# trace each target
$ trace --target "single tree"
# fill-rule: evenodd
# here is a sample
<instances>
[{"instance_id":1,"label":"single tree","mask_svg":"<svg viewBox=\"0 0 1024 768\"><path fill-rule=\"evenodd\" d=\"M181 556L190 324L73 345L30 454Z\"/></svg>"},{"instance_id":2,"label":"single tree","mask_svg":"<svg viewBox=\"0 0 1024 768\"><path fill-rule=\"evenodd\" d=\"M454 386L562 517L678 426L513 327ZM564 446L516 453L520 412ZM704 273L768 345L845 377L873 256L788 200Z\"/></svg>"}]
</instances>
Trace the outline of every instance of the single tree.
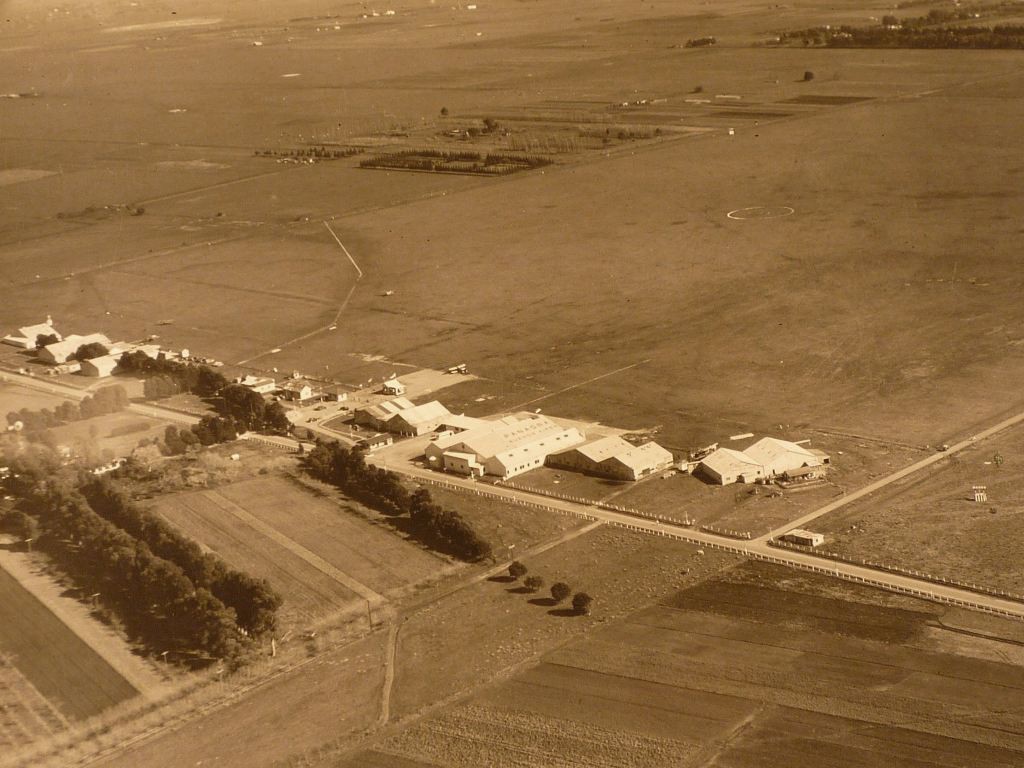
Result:
<instances>
[{"instance_id":1,"label":"single tree","mask_svg":"<svg viewBox=\"0 0 1024 768\"><path fill-rule=\"evenodd\" d=\"M544 582L541 577L535 575L533 576L529 576L523 581L524 585L529 591L534 593L543 587Z\"/></svg>"},{"instance_id":2,"label":"single tree","mask_svg":"<svg viewBox=\"0 0 1024 768\"><path fill-rule=\"evenodd\" d=\"M525 565L518 561L514 561L509 565L508 570L509 576L516 580L520 579L527 574L528 570Z\"/></svg>"},{"instance_id":3,"label":"single tree","mask_svg":"<svg viewBox=\"0 0 1024 768\"><path fill-rule=\"evenodd\" d=\"M813 80L815 76L813 72L808 70L804 72L803 79L804 82L808 82Z\"/></svg>"},{"instance_id":4,"label":"single tree","mask_svg":"<svg viewBox=\"0 0 1024 768\"><path fill-rule=\"evenodd\" d=\"M108 348L100 342L93 342L79 346L73 356L74 359L81 361L106 356L109 352Z\"/></svg>"},{"instance_id":5,"label":"single tree","mask_svg":"<svg viewBox=\"0 0 1024 768\"><path fill-rule=\"evenodd\" d=\"M41 348L58 342L59 340L56 334L38 334L36 340L36 349Z\"/></svg>"},{"instance_id":6,"label":"single tree","mask_svg":"<svg viewBox=\"0 0 1024 768\"><path fill-rule=\"evenodd\" d=\"M574 595L572 602L573 608L576 613L580 615L589 615L593 601L591 596L584 592L579 592Z\"/></svg>"},{"instance_id":7,"label":"single tree","mask_svg":"<svg viewBox=\"0 0 1024 768\"><path fill-rule=\"evenodd\" d=\"M570 586L563 582L557 582L551 586L550 591L552 597L556 603L561 603L572 594L572 590Z\"/></svg>"},{"instance_id":8,"label":"single tree","mask_svg":"<svg viewBox=\"0 0 1024 768\"><path fill-rule=\"evenodd\" d=\"M441 116L443 117L447 117L449 113L449 111L447 107L442 107L440 111Z\"/></svg>"}]
</instances>

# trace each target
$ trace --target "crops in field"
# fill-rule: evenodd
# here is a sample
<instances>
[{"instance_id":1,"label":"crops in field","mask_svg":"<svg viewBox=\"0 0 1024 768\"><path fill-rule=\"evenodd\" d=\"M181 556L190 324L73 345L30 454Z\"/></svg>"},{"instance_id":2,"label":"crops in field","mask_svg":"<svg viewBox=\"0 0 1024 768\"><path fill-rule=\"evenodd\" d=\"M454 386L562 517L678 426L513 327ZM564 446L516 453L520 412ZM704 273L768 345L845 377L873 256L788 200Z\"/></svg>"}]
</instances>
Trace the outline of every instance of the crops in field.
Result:
<instances>
[{"instance_id":1,"label":"crops in field","mask_svg":"<svg viewBox=\"0 0 1024 768\"><path fill-rule=\"evenodd\" d=\"M137 694L135 689L40 602L7 573L0 569L0 651L34 689L60 713L58 717L74 720L85 719ZM18 688L9 672L2 675L13 692ZM53 727L55 721L50 717L48 727Z\"/></svg>"},{"instance_id":2,"label":"crops in field","mask_svg":"<svg viewBox=\"0 0 1024 768\"><path fill-rule=\"evenodd\" d=\"M359 587L382 596L433 575L443 562L383 528L379 528L328 499L316 495L288 479L275 477L250 480L211 490L165 496L156 503L154 509L202 545L220 554L228 563L255 576L266 578L284 597L281 622L307 622L329 615L359 599Z\"/></svg>"},{"instance_id":3,"label":"crops in field","mask_svg":"<svg viewBox=\"0 0 1024 768\"><path fill-rule=\"evenodd\" d=\"M989 768L1020 764L1024 756L1024 729L1016 712L1024 694L1024 674L1008 655L983 658L974 647L950 644L929 628L944 608L809 576L791 576L779 569L749 563L594 632L543 657L541 664L376 744L368 764L387 755L452 768L484 764L573 766L587 764L636 768L714 764L739 768L907 766L919 768L960 764ZM908 761L907 744L914 744L914 761Z\"/></svg>"}]
</instances>

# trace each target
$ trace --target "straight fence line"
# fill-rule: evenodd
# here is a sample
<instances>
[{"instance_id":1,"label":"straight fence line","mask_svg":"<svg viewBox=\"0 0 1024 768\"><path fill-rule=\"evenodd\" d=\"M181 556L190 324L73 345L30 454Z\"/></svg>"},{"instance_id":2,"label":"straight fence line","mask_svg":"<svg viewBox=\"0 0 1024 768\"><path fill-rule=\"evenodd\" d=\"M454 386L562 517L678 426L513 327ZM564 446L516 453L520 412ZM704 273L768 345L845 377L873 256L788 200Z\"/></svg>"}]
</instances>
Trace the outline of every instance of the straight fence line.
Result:
<instances>
[{"instance_id":1,"label":"straight fence line","mask_svg":"<svg viewBox=\"0 0 1024 768\"><path fill-rule=\"evenodd\" d=\"M608 521L609 525L641 533L671 538L704 548L738 554L758 560L834 577L902 594L928 599L939 603L972 609L1024 622L1024 615L924 590L893 584L808 563L804 563L751 551L740 545L714 542L706 542L686 535L678 521L670 520L676 530L666 529L653 530L642 526L616 521ZM455 491L473 490L477 495L491 497L529 508L549 510L593 521L599 519L581 512L568 510L480 489L468 489L460 485L430 478L416 478L424 482ZM1006 597L997 593L982 592L995 597ZM851 565L861 565L850 560Z\"/></svg>"}]
</instances>

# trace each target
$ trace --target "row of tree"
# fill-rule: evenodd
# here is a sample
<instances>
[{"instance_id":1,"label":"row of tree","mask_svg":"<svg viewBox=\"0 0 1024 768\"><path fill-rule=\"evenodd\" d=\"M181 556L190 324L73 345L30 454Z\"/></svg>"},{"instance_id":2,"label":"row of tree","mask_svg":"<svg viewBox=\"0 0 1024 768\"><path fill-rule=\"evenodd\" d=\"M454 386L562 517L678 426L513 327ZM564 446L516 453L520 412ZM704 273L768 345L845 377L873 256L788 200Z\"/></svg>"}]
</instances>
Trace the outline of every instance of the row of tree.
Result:
<instances>
[{"instance_id":1,"label":"row of tree","mask_svg":"<svg viewBox=\"0 0 1024 768\"><path fill-rule=\"evenodd\" d=\"M282 603L282 599L265 579L256 579L229 567L217 556L203 551L195 542L181 534L158 516L134 503L123 490L107 477L99 477L84 485L80 490L96 513L146 544L154 554L176 564L197 587L205 588L235 612L238 625L255 637L274 630L276 622L276 613Z\"/></svg>"},{"instance_id":2,"label":"row of tree","mask_svg":"<svg viewBox=\"0 0 1024 768\"><path fill-rule=\"evenodd\" d=\"M345 448L337 442L319 443L305 456L304 463L307 470L314 476L338 487L351 497L373 508L392 516L408 514L410 533L419 540L437 550L466 561L476 561L491 556L491 546L457 512L443 509L433 501L428 490L422 488L410 495L397 474L367 465L362 450Z\"/></svg>"},{"instance_id":3,"label":"row of tree","mask_svg":"<svg viewBox=\"0 0 1024 768\"><path fill-rule=\"evenodd\" d=\"M238 426L233 419L212 415L203 416L200 422L190 428L178 427L174 425L169 425L165 428L163 443L163 452L167 455L183 455L191 448L206 446L227 442L236 439L239 431Z\"/></svg>"},{"instance_id":4,"label":"row of tree","mask_svg":"<svg viewBox=\"0 0 1024 768\"><path fill-rule=\"evenodd\" d=\"M81 586L117 614L129 633L155 652L173 649L197 652L217 658L236 658L249 642L238 630L236 614L206 588L193 583L179 565L155 554L147 544L96 513L81 493L66 490L55 483L48 483L33 492L29 508L41 523L42 531L39 542Z\"/></svg>"},{"instance_id":5,"label":"row of tree","mask_svg":"<svg viewBox=\"0 0 1024 768\"><path fill-rule=\"evenodd\" d=\"M244 430L268 431L286 433L290 426L285 410L279 402L269 402L259 393L240 384L229 384L220 390L221 401L219 407L225 417L231 419Z\"/></svg>"},{"instance_id":6,"label":"row of tree","mask_svg":"<svg viewBox=\"0 0 1024 768\"><path fill-rule=\"evenodd\" d=\"M535 575L527 576L528 570L527 566L519 561L513 561L508 568L508 574L514 580L523 579L523 586L532 593L539 591L544 585L544 579ZM573 611L580 615L586 615L590 613L593 602L593 598L585 592L578 592L573 596L572 603ZM551 597L555 604L559 604L565 601L572 593L572 587L564 582L556 582L550 586Z\"/></svg>"},{"instance_id":7,"label":"row of tree","mask_svg":"<svg viewBox=\"0 0 1024 768\"><path fill-rule=\"evenodd\" d=\"M286 432L290 426L281 403L267 401L261 394L239 384L230 384L222 374L206 365L199 365L168 359L161 355L154 359L140 351L123 354L118 363L123 370L145 377L144 394L148 399L158 399L186 392L207 398L220 397L216 404L227 424L231 423L236 431L255 430ZM225 440L214 437L207 442L202 432L196 432L201 442L206 445Z\"/></svg>"},{"instance_id":8,"label":"row of tree","mask_svg":"<svg viewBox=\"0 0 1024 768\"><path fill-rule=\"evenodd\" d=\"M181 392L190 392L202 397L214 397L228 384L227 379L218 371L205 365L197 365L167 358L162 353L153 359L141 351L125 352L119 359L119 366L123 371L135 374L147 379L158 377L162 378L161 386L175 388L166 394L158 395L146 393L147 397L167 396Z\"/></svg>"},{"instance_id":9,"label":"row of tree","mask_svg":"<svg viewBox=\"0 0 1024 768\"><path fill-rule=\"evenodd\" d=\"M930 26L914 24L909 20L900 25L890 25L857 27L846 25L834 27L818 27L786 33L780 36L780 42L786 43L799 42L806 46L820 46L836 48L855 48L970 49L1024 49L1024 25L996 25L992 27L969 25Z\"/></svg>"},{"instance_id":10,"label":"row of tree","mask_svg":"<svg viewBox=\"0 0 1024 768\"><path fill-rule=\"evenodd\" d=\"M66 401L52 409L45 408L35 411L25 408L6 414L8 425L15 426L19 421L26 432L35 432L73 422L122 411L128 406L129 400L125 389L117 384L101 388L78 403Z\"/></svg>"}]
</instances>

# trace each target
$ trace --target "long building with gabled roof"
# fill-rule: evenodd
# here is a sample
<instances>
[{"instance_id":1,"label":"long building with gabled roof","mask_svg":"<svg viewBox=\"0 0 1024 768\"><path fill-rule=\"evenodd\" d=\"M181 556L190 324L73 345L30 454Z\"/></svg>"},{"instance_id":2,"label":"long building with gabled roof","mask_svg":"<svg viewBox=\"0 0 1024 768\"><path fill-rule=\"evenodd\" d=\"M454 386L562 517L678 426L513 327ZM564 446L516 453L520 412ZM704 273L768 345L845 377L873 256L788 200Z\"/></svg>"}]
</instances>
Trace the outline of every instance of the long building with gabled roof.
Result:
<instances>
[{"instance_id":1,"label":"long building with gabled roof","mask_svg":"<svg viewBox=\"0 0 1024 768\"><path fill-rule=\"evenodd\" d=\"M634 481L672 466L673 455L654 441L640 446L635 446L619 437L609 436L596 439L574 447L567 451L550 455L546 461L549 466L577 471L609 478Z\"/></svg>"},{"instance_id":2,"label":"long building with gabled roof","mask_svg":"<svg viewBox=\"0 0 1024 768\"><path fill-rule=\"evenodd\" d=\"M584 442L585 438L577 428L560 426L544 416L530 414L505 417L459 433L441 437L429 444L425 452L429 463L437 468L472 476L492 475L501 478L509 478L544 465L548 455Z\"/></svg>"}]
</instances>

